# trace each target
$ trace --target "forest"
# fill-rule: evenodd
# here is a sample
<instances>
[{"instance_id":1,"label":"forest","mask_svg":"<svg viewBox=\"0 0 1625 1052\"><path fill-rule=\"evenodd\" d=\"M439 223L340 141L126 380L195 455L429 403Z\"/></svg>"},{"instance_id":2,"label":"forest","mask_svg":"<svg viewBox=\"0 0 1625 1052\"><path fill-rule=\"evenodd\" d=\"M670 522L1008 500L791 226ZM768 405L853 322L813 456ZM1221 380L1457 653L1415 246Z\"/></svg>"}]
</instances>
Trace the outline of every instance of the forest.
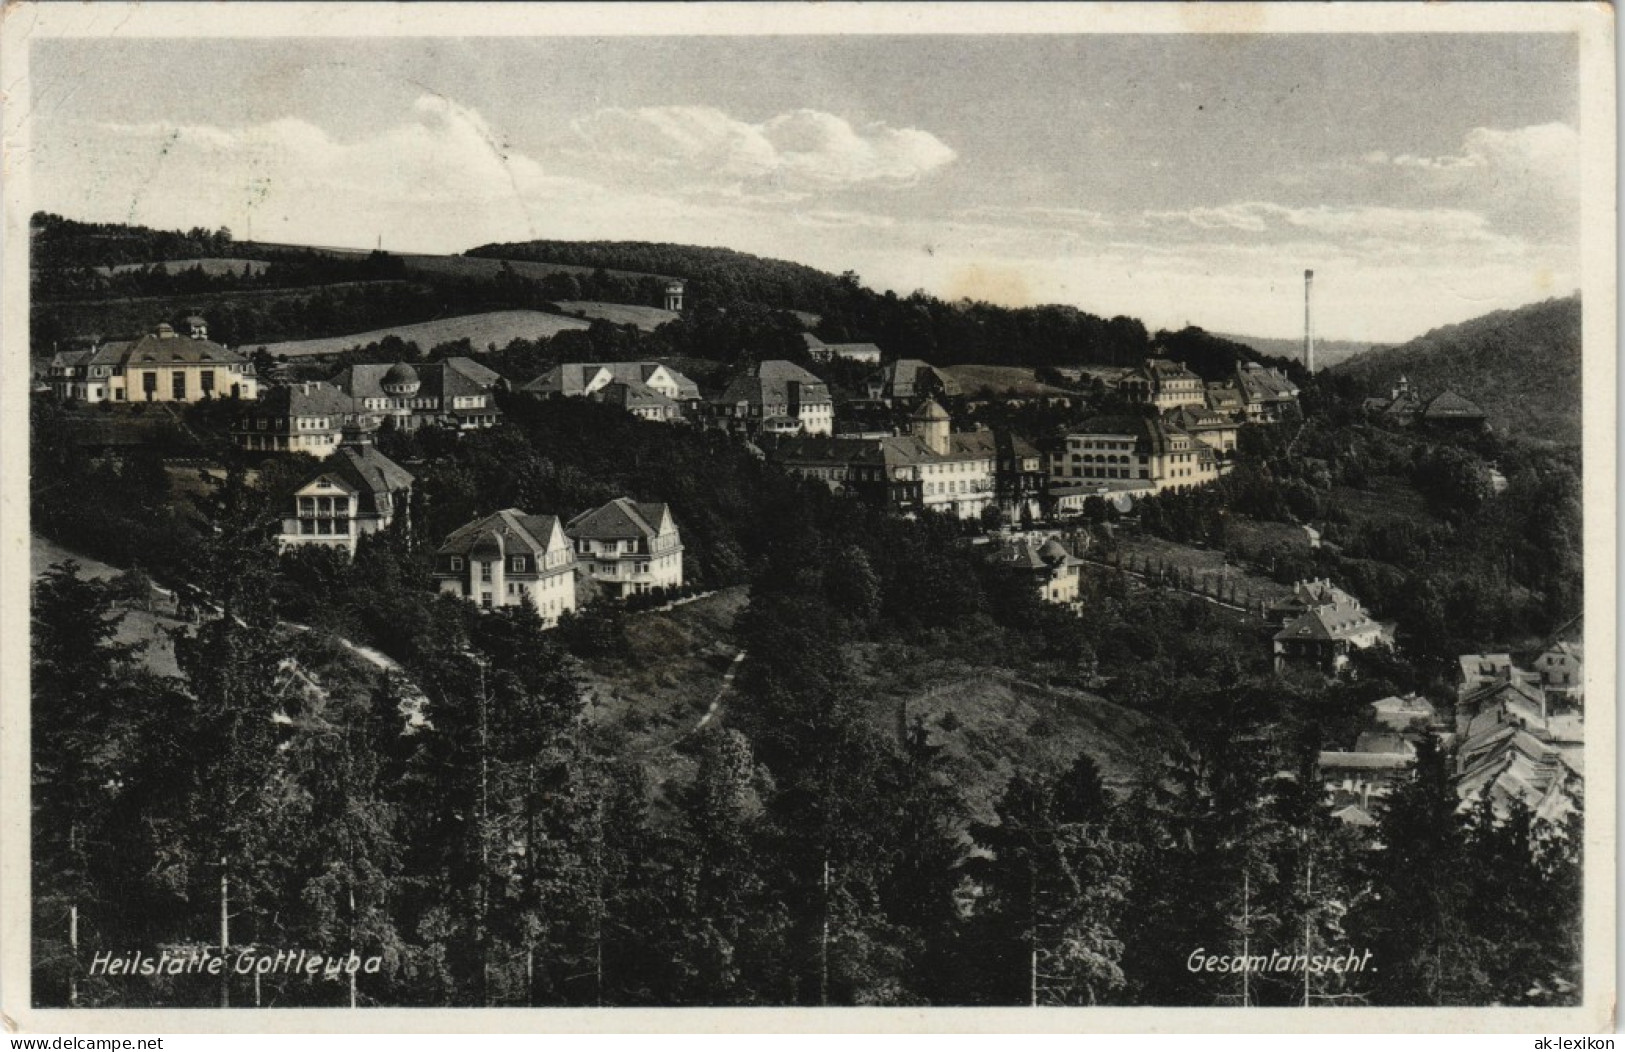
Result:
<instances>
[{"instance_id":1,"label":"forest","mask_svg":"<svg viewBox=\"0 0 1625 1052\"><path fill-rule=\"evenodd\" d=\"M278 557L272 535L282 499L313 461L239 458L223 444L230 405L198 406L187 420L229 470L182 493L156 452L99 456L64 440L67 423L42 401L32 413L35 527L71 548L141 572L99 583L59 565L37 581L33 609L36 998L82 1005L1091 1005L1572 1003L1579 996L1578 818L1563 837L1533 838L1528 814L1459 813L1445 755L1424 750L1416 780L1391 796L1369 836L1333 820L1312 773L1313 756L1375 699L1415 685L1406 654L1372 662L1353 682L1274 676L1257 630L1201 600L1091 570L1080 617L1041 602L1025 580L967 548L958 522L899 519L791 478L713 434L632 420L588 401L505 402L503 426L471 436L382 434L383 449L419 476L411 524L365 540L353 562L305 552ZM593 606L550 633L527 608L485 615L429 589L425 559L441 534L475 514L509 505L566 513L623 492L674 504L697 586L748 585L749 602L733 629L748 657L719 720L674 747L680 766L628 748L625 728L595 717L581 687L581 664L617 644L634 612ZM1059 769L1019 771L995 792L995 822L975 814L942 763L951 723L889 720L859 653L874 646L904 665L943 656L1099 692L1150 721L1136 778L1109 789L1085 749ZM129 979L88 974L97 951L219 948L224 909L228 950L298 948L379 958L378 972L328 981L295 976ZM197 589L200 618L173 641L177 675L154 674L115 633L145 579ZM1242 943L1285 953L1371 951L1380 967L1359 975L1237 977L1188 969L1191 952L1237 953ZM1274 484L1305 502L1329 497L1264 441L1224 499L1262 511ZM1326 471L1387 454L1428 480L1453 470L1402 436L1381 436ZM1145 528L1176 534L1206 521L1198 500L1160 499L1141 512ZM339 640L370 644L401 663L399 675L357 664ZM1453 510L1457 545L1504 494ZM1511 479L1548 468L1493 449ZM1308 450L1336 454L1352 433L1331 427ZM1532 551L1515 550L1509 570L1533 580Z\"/></svg>"}]
</instances>

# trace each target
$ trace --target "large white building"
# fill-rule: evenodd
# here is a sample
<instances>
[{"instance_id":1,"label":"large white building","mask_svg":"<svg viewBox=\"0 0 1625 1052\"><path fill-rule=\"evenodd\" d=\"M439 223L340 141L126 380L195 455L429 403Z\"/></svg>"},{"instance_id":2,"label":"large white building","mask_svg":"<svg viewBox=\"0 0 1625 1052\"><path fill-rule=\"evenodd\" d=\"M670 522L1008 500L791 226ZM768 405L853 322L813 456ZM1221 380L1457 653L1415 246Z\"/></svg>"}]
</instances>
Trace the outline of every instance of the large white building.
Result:
<instances>
[{"instance_id":1,"label":"large white building","mask_svg":"<svg viewBox=\"0 0 1625 1052\"><path fill-rule=\"evenodd\" d=\"M1214 448L1164 418L1120 417L1101 417L1077 426L1066 437L1065 449L1050 455L1049 472L1051 483L1104 482L1111 491L1147 495L1169 490L1181 490L1210 483L1218 478L1221 470Z\"/></svg>"},{"instance_id":2,"label":"large white building","mask_svg":"<svg viewBox=\"0 0 1625 1052\"><path fill-rule=\"evenodd\" d=\"M441 592L461 596L486 608L520 605L529 599L547 626L555 625L562 614L576 609L575 553L556 516L532 515L511 507L462 526L448 537L435 554L434 576Z\"/></svg>"},{"instance_id":3,"label":"large white building","mask_svg":"<svg viewBox=\"0 0 1625 1052\"><path fill-rule=\"evenodd\" d=\"M214 398L255 399L258 395L258 381L252 360L207 338L207 328L202 318L188 319L190 335L182 337L167 323L158 325L155 332L132 341L110 341L85 350L61 352L54 356L48 368L48 383L58 397L91 403L164 402L196 402Z\"/></svg>"},{"instance_id":4,"label":"large white building","mask_svg":"<svg viewBox=\"0 0 1625 1052\"><path fill-rule=\"evenodd\" d=\"M729 426L754 433L765 428L770 431L792 431L807 435L828 435L833 432L834 416L833 400L825 383L813 374L789 361L771 360L755 364L731 381L722 394L711 400L712 413ZM795 423L787 430L781 423L791 421Z\"/></svg>"},{"instance_id":5,"label":"large white building","mask_svg":"<svg viewBox=\"0 0 1625 1052\"><path fill-rule=\"evenodd\" d=\"M369 436L353 428L319 470L293 493L288 514L284 516L279 540L282 551L301 546L323 546L341 549L353 557L360 536L386 529L395 521L407 517L414 476L374 447Z\"/></svg>"},{"instance_id":6,"label":"large white building","mask_svg":"<svg viewBox=\"0 0 1625 1052\"><path fill-rule=\"evenodd\" d=\"M661 589L677 589L683 585L683 544L668 504L637 502L621 497L574 517L563 528L585 573L600 584L611 597L622 598Z\"/></svg>"}]
</instances>

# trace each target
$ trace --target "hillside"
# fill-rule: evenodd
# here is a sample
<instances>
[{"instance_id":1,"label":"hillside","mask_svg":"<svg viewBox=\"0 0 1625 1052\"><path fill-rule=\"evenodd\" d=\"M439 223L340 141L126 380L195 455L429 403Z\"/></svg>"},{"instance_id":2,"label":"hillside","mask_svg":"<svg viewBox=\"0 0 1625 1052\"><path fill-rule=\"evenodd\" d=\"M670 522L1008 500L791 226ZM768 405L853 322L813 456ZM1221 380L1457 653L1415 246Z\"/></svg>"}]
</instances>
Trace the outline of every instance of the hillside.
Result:
<instances>
[{"instance_id":1,"label":"hillside","mask_svg":"<svg viewBox=\"0 0 1625 1052\"><path fill-rule=\"evenodd\" d=\"M1385 394L1402 374L1424 398L1447 388L1479 404L1495 429L1528 438L1578 444L1581 434L1581 305L1578 295L1494 313L1455 325L1439 328L1405 344L1375 351L1337 367L1336 372L1360 382L1371 394Z\"/></svg>"},{"instance_id":2,"label":"hillside","mask_svg":"<svg viewBox=\"0 0 1625 1052\"><path fill-rule=\"evenodd\" d=\"M652 332L660 325L678 318L677 313L659 308L639 305L584 301L559 301L555 304L564 314L595 320L603 320L618 325L633 325L645 332Z\"/></svg>"},{"instance_id":3,"label":"hillside","mask_svg":"<svg viewBox=\"0 0 1625 1052\"><path fill-rule=\"evenodd\" d=\"M469 250L468 257L522 261L679 277L696 284L690 295L715 301L742 299L785 309L815 309L838 297L843 287L840 278L801 264L759 257L729 249L660 243L531 241L516 243L485 245Z\"/></svg>"},{"instance_id":4,"label":"hillside","mask_svg":"<svg viewBox=\"0 0 1625 1052\"><path fill-rule=\"evenodd\" d=\"M1029 397L1050 395L1065 396L1074 393L1059 387L1037 381L1033 369L1023 367L967 364L950 366L944 370L959 383L964 393L970 396L1003 395L1010 391L1021 397Z\"/></svg>"},{"instance_id":5,"label":"hillside","mask_svg":"<svg viewBox=\"0 0 1625 1052\"><path fill-rule=\"evenodd\" d=\"M1326 369L1367 353L1390 345L1372 344L1356 341L1322 339L1317 337L1315 345L1317 369ZM1301 337L1287 338L1272 338L1223 333L1216 333L1219 337L1252 347L1264 356L1285 358L1295 360L1301 359L1303 347Z\"/></svg>"},{"instance_id":6,"label":"hillside","mask_svg":"<svg viewBox=\"0 0 1625 1052\"><path fill-rule=\"evenodd\" d=\"M271 343L262 345L269 354L291 358L333 354L378 342L387 336L394 335L426 352L439 345L467 338L475 352L484 352L493 346L500 349L515 339L537 340L567 330L589 328L588 321L535 311L514 310L483 313L441 319L328 338Z\"/></svg>"}]
</instances>

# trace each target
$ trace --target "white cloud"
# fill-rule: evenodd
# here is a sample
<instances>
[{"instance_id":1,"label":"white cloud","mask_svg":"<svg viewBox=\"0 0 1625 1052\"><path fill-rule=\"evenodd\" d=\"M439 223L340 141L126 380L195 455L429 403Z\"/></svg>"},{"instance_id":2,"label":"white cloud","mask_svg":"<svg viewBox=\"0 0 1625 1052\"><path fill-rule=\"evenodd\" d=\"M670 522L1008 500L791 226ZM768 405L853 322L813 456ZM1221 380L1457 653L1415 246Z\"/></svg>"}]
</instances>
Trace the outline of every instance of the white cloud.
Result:
<instances>
[{"instance_id":1,"label":"white cloud","mask_svg":"<svg viewBox=\"0 0 1625 1052\"><path fill-rule=\"evenodd\" d=\"M755 125L732 117L718 109L699 106L603 108L572 122L581 158L648 173L657 173L706 188L738 183L769 185L787 193L870 185L905 186L955 160L955 152L929 132L874 123L857 127L837 115L801 108Z\"/></svg>"},{"instance_id":2,"label":"white cloud","mask_svg":"<svg viewBox=\"0 0 1625 1052\"><path fill-rule=\"evenodd\" d=\"M1535 236L1562 237L1575 228L1579 213L1579 136L1575 129L1565 123L1550 123L1513 129L1475 128L1466 133L1459 152L1440 156L1384 155L1366 158L1373 167L1409 179L1411 191L1487 214L1500 225Z\"/></svg>"}]
</instances>

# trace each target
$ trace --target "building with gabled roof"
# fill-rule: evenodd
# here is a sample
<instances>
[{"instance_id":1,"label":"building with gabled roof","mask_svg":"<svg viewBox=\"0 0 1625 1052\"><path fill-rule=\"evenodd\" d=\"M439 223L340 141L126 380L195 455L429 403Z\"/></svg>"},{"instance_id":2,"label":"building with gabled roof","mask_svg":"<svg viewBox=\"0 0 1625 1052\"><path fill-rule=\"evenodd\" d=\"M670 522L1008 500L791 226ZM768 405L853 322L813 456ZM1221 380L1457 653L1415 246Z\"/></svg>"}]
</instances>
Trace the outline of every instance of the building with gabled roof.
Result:
<instances>
[{"instance_id":1,"label":"building with gabled roof","mask_svg":"<svg viewBox=\"0 0 1625 1052\"><path fill-rule=\"evenodd\" d=\"M1180 408L1186 406L1207 408L1207 399L1205 386L1201 378L1183 363L1172 359L1158 357L1147 359L1140 365L1117 381L1117 389L1120 395L1129 401L1155 406L1159 412Z\"/></svg>"},{"instance_id":2,"label":"building with gabled roof","mask_svg":"<svg viewBox=\"0 0 1625 1052\"><path fill-rule=\"evenodd\" d=\"M1276 671L1282 671L1289 665L1308 665L1333 673L1346 666L1352 651L1391 641L1391 629L1372 618L1355 598L1325 580L1298 582L1291 598L1273 606L1269 615L1282 617L1282 628L1272 637Z\"/></svg>"},{"instance_id":3,"label":"building with gabled roof","mask_svg":"<svg viewBox=\"0 0 1625 1052\"><path fill-rule=\"evenodd\" d=\"M1065 447L1049 457L1049 479L1053 485L1079 481L1103 481L1111 490L1147 496L1166 490L1183 490L1209 483L1219 478L1219 463L1214 449L1178 426L1158 417L1110 416L1094 418L1074 426L1066 436Z\"/></svg>"},{"instance_id":4,"label":"building with gabled roof","mask_svg":"<svg viewBox=\"0 0 1625 1052\"><path fill-rule=\"evenodd\" d=\"M899 359L884 366L871 377L867 385L869 398L888 405L899 404L909 406L926 399L940 399L958 397L962 392L960 384L945 372L920 359Z\"/></svg>"},{"instance_id":5,"label":"building with gabled roof","mask_svg":"<svg viewBox=\"0 0 1625 1052\"><path fill-rule=\"evenodd\" d=\"M679 531L668 504L655 502L635 502L623 496L574 517L563 526L583 570L612 597L621 598L657 590L683 587L683 548Z\"/></svg>"},{"instance_id":6,"label":"building with gabled roof","mask_svg":"<svg viewBox=\"0 0 1625 1052\"><path fill-rule=\"evenodd\" d=\"M575 553L556 516L531 514L510 507L469 523L452 532L436 551L433 575L441 592L461 596L487 609L531 602L547 626L554 626L563 613L576 610Z\"/></svg>"},{"instance_id":7,"label":"building with gabled roof","mask_svg":"<svg viewBox=\"0 0 1625 1052\"><path fill-rule=\"evenodd\" d=\"M1167 423L1184 431L1206 444L1217 453L1226 456L1233 455L1237 447L1239 428L1234 418L1226 414L1207 407L1182 406L1165 412L1162 417Z\"/></svg>"},{"instance_id":8,"label":"building with gabled roof","mask_svg":"<svg viewBox=\"0 0 1625 1052\"><path fill-rule=\"evenodd\" d=\"M260 390L252 359L206 338L206 326L194 326L190 336L179 336L171 325L162 322L153 332L133 340L101 342L88 349L56 353L47 369L48 382L57 397L88 402L195 402L218 398L256 399Z\"/></svg>"},{"instance_id":9,"label":"building with gabled roof","mask_svg":"<svg viewBox=\"0 0 1625 1052\"><path fill-rule=\"evenodd\" d=\"M279 541L282 551L309 544L341 549L353 557L360 536L389 528L397 519L410 526L410 496L415 476L376 449L368 435L352 427L319 470L292 493L289 512L283 518Z\"/></svg>"},{"instance_id":10,"label":"building with gabled roof","mask_svg":"<svg viewBox=\"0 0 1625 1052\"><path fill-rule=\"evenodd\" d=\"M1021 537L996 549L993 555L994 561L1014 568L1030 578L1040 597L1047 602L1069 604L1078 601L1082 560L1076 557L1058 537L1053 535L1041 540L1030 537Z\"/></svg>"},{"instance_id":11,"label":"building with gabled roof","mask_svg":"<svg viewBox=\"0 0 1625 1052\"><path fill-rule=\"evenodd\" d=\"M595 363L561 363L520 387L520 391L546 397L589 397L616 383L647 388L679 406L697 405L701 398L699 387L692 379L669 365L656 361L627 361Z\"/></svg>"},{"instance_id":12,"label":"building with gabled roof","mask_svg":"<svg viewBox=\"0 0 1625 1052\"><path fill-rule=\"evenodd\" d=\"M810 355L815 361L828 361L837 358L859 362L865 364L879 365L882 357L881 349L875 344L862 342L850 343L827 343L810 333L803 333L802 337Z\"/></svg>"},{"instance_id":13,"label":"building with gabled roof","mask_svg":"<svg viewBox=\"0 0 1625 1052\"><path fill-rule=\"evenodd\" d=\"M861 496L906 514L926 509L964 519L978 518L988 506L1000 505L1010 515L1018 518L1021 506L1036 501L1038 452L1023 440L986 431L952 432L950 415L933 399L927 398L911 416L911 433L877 438L792 437L774 445L771 459L791 473L825 482L833 490Z\"/></svg>"},{"instance_id":14,"label":"building with gabled roof","mask_svg":"<svg viewBox=\"0 0 1625 1052\"><path fill-rule=\"evenodd\" d=\"M786 360L768 360L753 364L731 380L721 394L711 400L711 412L727 427L753 434L759 430L763 422L774 417L786 416L799 420L806 435L828 435L833 432L834 416L833 400L826 384L804 368Z\"/></svg>"},{"instance_id":15,"label":"building with gabled roof","mask_svg":"<svg viewBox=\"0 0 1625 1052\"><path fill-rule=\"evenodd\" d=\"M467 430L493 426L500 417L494 392L502 377L492 370L464 356L424 363L370 363L347 366L327 381L308 381L275 387L241 414L233 426L233 439L242 450L304 452L324 457L338 447L341 430L353 426L374 430L386 424L406 431L425 426L441 426Z\"/></svg>"},{"instance_id":16,"label":"building with gabled roof","mask_svg":"<svg viewBox=\"0 0 1625 1052\"><path fill-rule=\"evenodd\" d=\"M1290 408L1296 406L1299 392L1295 384L1280 370L1257 362L1237 362L1233 378L1229 382L1236 392L1241 403L1243 419L1249 423L1274 423L1284 419Z\"/></svg>"}]
</instances>

